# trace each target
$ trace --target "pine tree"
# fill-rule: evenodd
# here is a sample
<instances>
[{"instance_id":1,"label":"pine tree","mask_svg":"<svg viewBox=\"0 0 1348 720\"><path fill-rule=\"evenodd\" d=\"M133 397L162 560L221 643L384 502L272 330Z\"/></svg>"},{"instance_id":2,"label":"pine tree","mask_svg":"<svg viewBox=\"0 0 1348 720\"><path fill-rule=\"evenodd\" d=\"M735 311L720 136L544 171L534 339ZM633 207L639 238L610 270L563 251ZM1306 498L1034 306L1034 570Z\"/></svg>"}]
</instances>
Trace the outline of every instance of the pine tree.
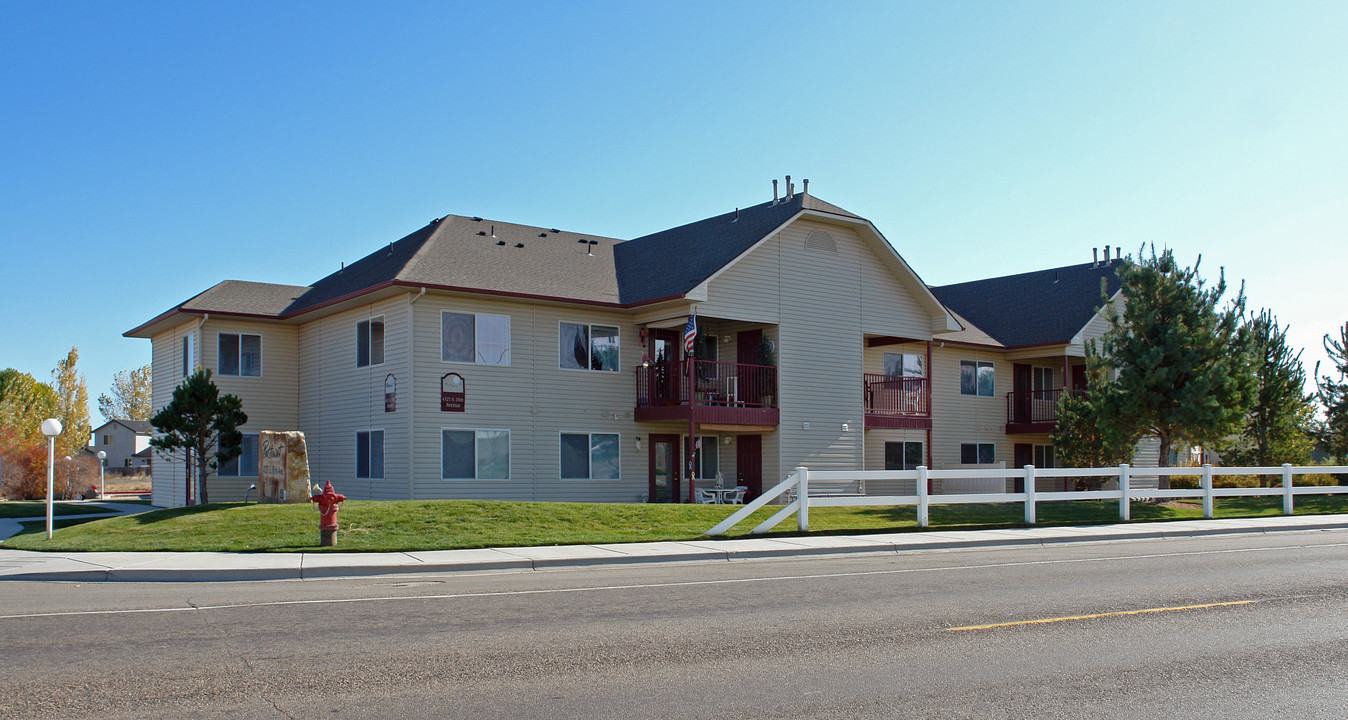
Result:
<instances>
[{"instance_id":1,"label":"pine tree","mask_svg":"<svg viewBox=\"0 0 1348 720\"><path fill-rule=\"evenodd\" d=\"M1095 344L1087 345L1086 365L1087 373L1087 385L1083 393L1064 393L1057 411L1057 421L1052 436L1056 464L1062 467L1098 468L1116 466L1129 460L1133 454L1136 437L1120 434L1120 428L1103 421L1104 399L1108 389L1106 366L1095 350ZM1098 490L1105 478L1080 478L1077 482L1092 490Z\"/></svg>"},{"instance_id":2,"label":"pine tree","mask_svg":"<svg viewBox=\"0 0 1348 720\"><path fill-rule=\"evenodd\" d=\"M1264 310L1258 315L1252 315L1246 323L1251 341L1256 386L1253 403L1238 435L1218 448L1224 464L1247 466L1273 466L1285 463L1302 464L1308 462L1312 444L1312 427L1315 411L1314 396L1304 393L1305 375L1299 352L1294 355L1286 342L1286 328L1282 328L1270 311ZM1267 483L1275 481L1271 476L1262 476L1261 481Z\"/></svg>"},{"instance_id":3,"label":"pine tree","mask_svg":"<svg viewBox=\"0 0 1348 720\"><path fill-rule=\"evenodd\" d=\"M1255 381L1251 366L1249 333L1241 322L1245 303L1243 287L1224 308L1217 308L1227 288L1223 273L1210 289L1198 273L1201 256L1192 268L1180 267L1168 249L1158 255L1153 247L1149 257L1123 263L1117 272L1122 282L1124 310L1108 309L1109 327L1102 339L1104 361L1116 376L1101 400L1101 418L1113 435L1130 437L1155 436L1160 444L1159 465L1168 466L1171 445L1183 442L1212 446L1239 429L1254 397ZM1161 476L1161 488L1168 488L1168 476Z\"/></svg>"},{"instance_id":4,"label":"pine tree","mask_svg":"<svg viewBox=\"0 0 1348 720\"><path fill-rule=\"evenodd\" d=\"M53 372L53 385L58 397L57 419L61 422L63 430L56 442L58 454L74 455L87 448L90 437L91 427L88 409L88 395L84 376L76 371L79 350L73 346L66 357L59 362Z\"/></svg>"},{"instance_id":5,"label":"pine tree","mask_svg":"<svg viewBox=\"0 0 1348 720\"><path fill-rule=\"evenodd\" d=\"M222 396L212 379L210 370L198 368L174 390L171 401L149 421L161 435L150 440L150 445L169 457L182 457L185 462L195 463L199 491L197 495L202 503L208 503L207 479L220 465L241 455L242 433L237 429L248 421L241 402L237 396L227 394ZM186 497L189 501L193 494L190 480L186 489Z\"/></svg>"},{"instance_id":6,"label":"pine tree","mask_svg":"<svg viewBox=\"0 0 1348 720\"><path fill-rule=\"evenodd\" d=\"M1340 340L1333 340L1327 333L1323 340L1324 348L1337 374L1337 379L1328 374L1321 375L1318 361L1316 367L1317 394L1325 412L1325 420L1320 428L1320 437L1328 452L1341 463L1348 462L1348 322L1340 330Z\"/></svg>"}]
</instances>

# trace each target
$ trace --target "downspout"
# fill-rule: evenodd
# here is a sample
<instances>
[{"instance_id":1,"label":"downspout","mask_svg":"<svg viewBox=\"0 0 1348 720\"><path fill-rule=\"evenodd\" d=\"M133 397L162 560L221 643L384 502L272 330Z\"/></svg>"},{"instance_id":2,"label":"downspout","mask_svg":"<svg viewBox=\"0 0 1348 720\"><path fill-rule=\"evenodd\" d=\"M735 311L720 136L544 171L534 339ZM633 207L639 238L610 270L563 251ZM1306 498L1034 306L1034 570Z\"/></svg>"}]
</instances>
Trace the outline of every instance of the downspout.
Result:
<instances>
[{"instance_id":1,"label":"downspout","mask_svg":"<svg viewBox=\"0 0 1348 720\"><path fill-rule=\"evenodd\" d=\"M415 500L415 444L416 438L415 429L415 343L414 311L413 306L426 292L424 285L415 296L408 294L408 383L408 398L407 405L409 417L408 428L409 449L408 484L408 500Z\"/></svg>"}]
</instances>

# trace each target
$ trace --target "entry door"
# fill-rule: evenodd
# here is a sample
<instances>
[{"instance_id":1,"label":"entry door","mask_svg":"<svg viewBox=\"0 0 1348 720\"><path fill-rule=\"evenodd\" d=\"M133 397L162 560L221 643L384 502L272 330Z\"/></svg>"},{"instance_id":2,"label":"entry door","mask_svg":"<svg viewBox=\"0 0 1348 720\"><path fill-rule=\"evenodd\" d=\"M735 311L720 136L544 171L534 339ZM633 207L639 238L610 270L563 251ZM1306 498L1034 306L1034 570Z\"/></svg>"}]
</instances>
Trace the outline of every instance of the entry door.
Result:
<instances>
[{"instance_id":1,"label":"entry door","mask_svg":"<svg viewBox=\"0 0 1348 720\"><path fill-rule=\"evenodd\" d=\"M761 495L763 490L762 471L762 436L742 434L736 437L736 463L738 484L745 485L748 489L746 493L746 501L751 500Z\"/></svg>"},{"instance_id":2,"label":"entry door","mask_svg":"<svg viewBox=\"0 0 1348 720\"><path fill-rule=\"evenodd\" d=\"M649 435L649 501L666 503L679 502L681 497L680 488L680 467L681 459L679 435Z\"/></svg>"},{"instance_id":3,"label":"entry door","mask_svg":"<svg viewBox=\"0 0 1348 720\"><path fill-rule=\"evenodd\" d=\"M1013 422L1031 422L1031 365L1017 363L1013 365Z\"/></svg>"}]
</instances>

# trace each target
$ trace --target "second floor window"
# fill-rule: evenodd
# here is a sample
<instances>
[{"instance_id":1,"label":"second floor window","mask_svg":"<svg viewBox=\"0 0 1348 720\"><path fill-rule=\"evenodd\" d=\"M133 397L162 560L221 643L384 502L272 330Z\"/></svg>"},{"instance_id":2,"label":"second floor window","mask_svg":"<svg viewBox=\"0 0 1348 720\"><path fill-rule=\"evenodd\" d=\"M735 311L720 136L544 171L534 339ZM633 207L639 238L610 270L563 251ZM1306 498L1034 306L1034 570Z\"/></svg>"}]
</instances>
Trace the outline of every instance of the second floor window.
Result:
<instances>
[{"instance_id":1,"label":"second floor window","mask_svg":"<svg viewBox=\"0 0 1348 720\"><path fill-rule=\"evenodd\" d=\"M506 366L510 365L511 338L510 317L505 315L459 313L444 311L441 315L442 361Z\"/></svg>"},{"instance_id":2,"label":"second floor window","mask_svg":"<svg viewBox=\"0 0 1348 720\"><path fill-rule=\"evenodd\" d=\"M559 333L559 353L560 367L568 369L584 369L619 372L620 342L619 328L610 326L581 324L561 322Z\"/></svg>"},{"instance_id":3,"label":"second floor window","mask_svg":"<svg viewBox=\"0 0 1348 720\"><path fill-rule=\"evenodd\" d=\"M363 367L382 364L384 360L384 320L382 316L366 321L357 322L357 367Z\"/></svg>"},{"instance_id":4,"label":"second floor window","mask_svg":"<svg viewBox=\"0 0 1348 720\"><path fill-rule=\"evenodd\" d=\"M262 344L261 336L252 334L219 333L218 374L222 376L261 376Z\"/></svg>"},{"instance_id":5,"label":"second floor window","mask_svg":"<svg viewBox=\"0 0 1348 720\"><path fill-rule=\"evenodd\" d=\"M994 397L994 382L995 374L993 362L983 361L960 360L960 394L965 395L987 397Z\"/></svg>"},{"instance_id":6,"label":"second floor window","mask_svg":"<svg viewBox=\"0 0 1348 720\"><path fill-rule=\"evenodd\" d=\"M925 377L925 355L910 353L883 353L884 374L888 376L913 377Z\"/></svg>"},{"instance_id":7,"label":"second floor window","mask_svg":"<svg viewBox=\"0 0 1348 720\"><path fill-rule=\"evenodd\" d=\"M193 356L193 334L187 334L182 339L182 355L181 376L185 377L189 375L193 366L192 360Z\"/></svg>"}]
</instances>

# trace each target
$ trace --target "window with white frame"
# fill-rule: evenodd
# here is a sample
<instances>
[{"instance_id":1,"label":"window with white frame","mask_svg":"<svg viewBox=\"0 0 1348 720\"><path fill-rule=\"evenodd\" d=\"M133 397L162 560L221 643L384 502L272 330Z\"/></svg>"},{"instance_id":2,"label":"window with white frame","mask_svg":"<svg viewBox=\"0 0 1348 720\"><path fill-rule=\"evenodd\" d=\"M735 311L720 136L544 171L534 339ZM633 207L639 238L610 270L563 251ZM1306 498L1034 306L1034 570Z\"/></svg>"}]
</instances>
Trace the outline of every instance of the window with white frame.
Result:
<instances>
[{"instance_id":1,"label":"window with white frame","mask_svg":"<svg viewBox=\"0 0 1348 720\"><path fill-rule=\"evenodd\" d=\"M893 353L883 352L884 374L888 376L907 377L925 377L925 355L912 353Z\"/></svg>"},{"instance_id":2,"label":"window with white frame","mask_svg":"<svg viewBox=\"0 0 1348 720\"><path fill-rule=\"evenodd\" d=\"M384 430L369 430L356 432L356 477L362 479L382 479L384 475Z\"/></svg>"},{"instance_id":3,"label":"window with white frame","mask_svg":"<svg viewBox=\"0 0 1348 720\"><path fill-rule=\"evenodd\" d=\"M994 363L987 361L960 360L960 394L965 395L987 397L994 397L995 390L994 385L995 372Z\"/></svg>"},{"instance_id":4,"label":"window with white frame","mask_svg":"<svg viewBox=\"0 0 1348 720\"><path fill-rule=\"evenodd\" d=\"M620 458L619 435L606 433L562 433L560 437L560 478L567 479L620 480Z\"/></svg>"},{"instance_id":5,"label":"window with white frame","mask_svg":"<svg viewBox=\"0 0 1348 720\"><path fill-rule=\"evenodd\" d=\"M363 367L381 365L384 361L384 346L385 328L383 315L368 320L357 322L357 367Z\"/></svg>"},{"instance_id":6,"label":"window with white frame","mask_svg":"<svg viewBox=\"0 0 1348 720\"><path fill-rule=\"evenodd\" d=\"M1035 393L1034 398L1038 400L1044 400L1051 399L1050 391L1054 390L1054 373L1053 368L1036 366L1031 368L1031 388Z\"/></svg>"},{"instance_id":7,"label":"window with white frame","mask_svg":"<svg viewBox=\"0 0 1348 720\"><path fill-rule=\"evenodd\" d=\"M262 339L260 335L222 332L218 334L218 374L222 376L236 376L255 377L261 375L262 355Z\"/></svg>"},{"instance_id":8,"label":"window with white frame","mask_svg":"<svg viewBox=\"0 0 1348 720\"><path fill-rule=\"evenodd\" d=\"M961 449L961 463L969 465L976 464L992 464L996 462L995 455L995 443L962 443L960 447Z\"/></svg>"},{"instance_id":9,"label":"window with white frame","mask_svg":"<svg viewBox=\"0 0 1348 720\"><path fill-rule=\"evenodd\" d=\"M714 436L700 436L697 440L694 453L694 462L695 478L714 479L719 471L719 457L718 438Z\"/></svg>"},{"instance_id":10,"label":"window with white frame","mask_svg":"<svg viewBox=\"0 0 1348 720\"><path fill-rule=\"evenodd\" d=\"M181 377L185 377L189 375L193 366L192 360L193 358L193 333L183 336L182 349Z\"/></svg>"},{"instance_id":11,"label":"window with white frame","mask_svg":"<svg viewBox=\"0 0 1348 720\"><path fill-rule=\"evenodd\" d=\"M510 479L510 430L504 430L442 429L442 478L460 480L484 479L505 480Z\"/></svg>"},{"instance_id":12,"label":"window with white frame","mask_svg":"<svg viewBox=\"0 0 1348 720\"><path fill-rule=\"evenodd\" d=\"M475 314L441 311L441 334L442 360L448 362L458 362L505 366L511 365L511 328L510 315Z\"/></svg>"},{"instance_id":13,"label":"window with white frame","mask_svg":"<svg viewBox=\"0 0 1348 720\"><path fill-rule=\"evenodd\" d=\"M258 475L259 433L243 433L240 447L241 453L234 458L220 465L217 475L221 477L254 477Z\"/></svg>"},{"instance_id":14,"label":"window with white frame","mask_svg":"<svg viewBox=\"0 0 1348 720\"><path fill-rule=\"evenodd\" d=\"M893 441L885 443L884 449L885 470L912 470L924 464L924 447L921 441Z\"/></svg>"},{"instance_id":15,"label":"window with white frame","mask_svg":"<svg viewBox=\"0 0 1348 720\"><path fill-rule=\"evenodd\" d=\"M559 323L559 363L561 368L572 369L584 369L619 372L620 346L619 328L611 326L563 322Z\"/></svg>"},{"instance_id":16,"label":"window with white frame","mask_svg":"<svg viewBox=\"0 0 1348 720\"><path fill-rule=\"evenodd\" d=\"M1051 445L1033 445L1033 463L1036 468L1051 468L1056 467L1054 447Z\"/></svg>"}]
</instances>

